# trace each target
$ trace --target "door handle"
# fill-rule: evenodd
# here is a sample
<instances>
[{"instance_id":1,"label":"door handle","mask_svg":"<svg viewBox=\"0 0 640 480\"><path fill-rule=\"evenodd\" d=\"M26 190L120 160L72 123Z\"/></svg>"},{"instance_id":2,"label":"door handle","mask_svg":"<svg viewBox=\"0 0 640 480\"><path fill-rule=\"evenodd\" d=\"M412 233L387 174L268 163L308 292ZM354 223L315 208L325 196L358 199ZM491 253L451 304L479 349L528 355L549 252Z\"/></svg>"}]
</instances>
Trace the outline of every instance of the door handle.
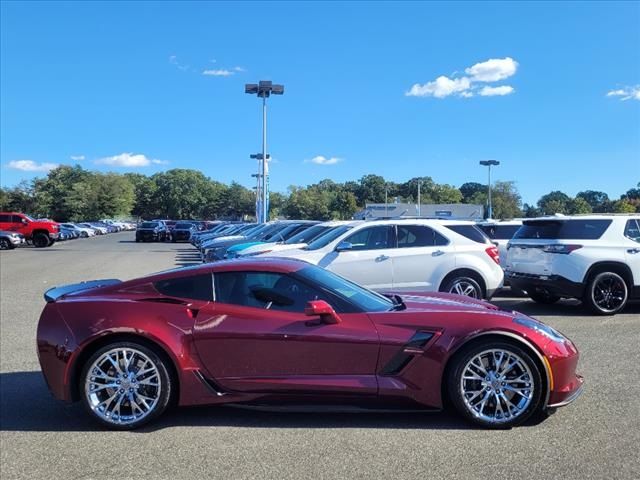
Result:
<instances>
[{"instance_id":1,"label":"door handle","mask_svg":"<svg viewBox=\"0 0 640 480\"><path fill-rule=\"evenodd\" d=\"M445 254L445 252L441 250L437 250L437 251L432 252L432 256L437 257L435 256L440 256Z\"/></svg>"},{"instance_id":2,"label":"door handle","mask_svg":"<svg viewBox=\"0 0 640 480\"><path fill-rule=\"evenodd\" d=\"M377 257L376 256L375 261L378 262L384 261L390 258L390 257L385 255L381 255Z\"/></svg>"},{"instance_id":3,"label":"door handle","mask_svg":"<svg viewBox=\"0 0 640 480\"><path fill-rule=\"evenodd\" d=\"M627 253L633 254L640 253L640 248L632 248L627 250Z\"/></svg>"}]
</instances>

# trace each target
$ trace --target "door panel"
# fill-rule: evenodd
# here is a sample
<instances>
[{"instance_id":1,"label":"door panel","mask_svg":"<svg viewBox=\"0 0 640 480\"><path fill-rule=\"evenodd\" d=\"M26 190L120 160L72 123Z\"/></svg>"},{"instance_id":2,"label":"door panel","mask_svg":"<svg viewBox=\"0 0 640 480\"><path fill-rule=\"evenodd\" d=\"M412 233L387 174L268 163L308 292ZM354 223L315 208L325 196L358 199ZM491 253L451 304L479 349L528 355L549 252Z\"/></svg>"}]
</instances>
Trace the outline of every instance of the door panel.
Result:
<instances>
[{"instance_id":1,"label":"door panel","mask_svg":"<svg viewBox=\"0 0 640 480\"><path fill-rule=\"evenodd\" d=\"M226 389L245 392L274 392L297 391L340 392L374 394L378 391L375 375L379 345L378 335L368 316L364 314L341 314L342 322L338 324L319 324L309 327L308 320L318 320L302 313L278 311L213 302L201 310L197 318L194 330L195 344L200 357L212 378Z\"/></svg>"}]
</instances>

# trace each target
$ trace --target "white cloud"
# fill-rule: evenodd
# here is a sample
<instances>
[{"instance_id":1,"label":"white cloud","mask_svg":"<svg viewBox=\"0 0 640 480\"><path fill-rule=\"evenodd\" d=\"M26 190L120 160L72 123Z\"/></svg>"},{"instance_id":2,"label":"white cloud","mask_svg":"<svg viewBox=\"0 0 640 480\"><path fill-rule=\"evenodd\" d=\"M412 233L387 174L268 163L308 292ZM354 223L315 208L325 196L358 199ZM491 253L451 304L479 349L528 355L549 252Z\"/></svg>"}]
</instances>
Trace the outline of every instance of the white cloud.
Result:
<instances>
[{"instance_id":1,"label":"white cloud","mask_svg":"<svg viewBox=\"0 0 640 480\"><path fill-rule=\"evenodd\" d=\"M606 95L608 97L621 97L620 100L624 101L632 99L636 100L640 100L640 85L635 85L637 86L626 87L619 89L609 91Z\"/></svg>"},{"instance_id":2,"label":"white cloud","mask_svg":"<svg viewBox=\"0 0 640 480\"><path fill-rule=\"evenodd\" d=\"M510 57L506 57L502 59L490 59L484 62L477 63L471 67L465 69L465 73L470 76L472 81L477 82L493 82L503 80L512 76L516 73L518 63Z\"/></svg>"},{"instance_id":3,"label":"white cloud","mask_svg":"<svg viewBox=\"0 0 640 480\"><path fill-rule=\"evenodd\" d=\"M224 69L205 69L207 70L203 70L202 75L208 76L225 77L231 76L235 74L235 72L230 70Z\"/></svg>"},{"instance_id":4,"label":"white cloud","mask_svg":"<svg viewBox=\"0 0 640 480\"><path fill-rule=\"evenodd\" d=\"M85 160L85 156L83 155L74 155L70 156L70 159L74 161L80 161Z\"/></svg>"},{"instance_id":5,"label":"white cloud","mask_svg":"<svg viewBox=\"0 0 640 480\"><path fill-rule=\"evenodd\" d=\"M477 95L482 96L503 96L515 92L514 88L510 86L485 86L481 88L477 82L490 83L506 79L514 75L518 67L518 63L510 57L500 59L490 59L465 69L466 76L460 76L457 71L450 76L441 75L434 80L423 84L416 83L404 94L407 96L445 98L451 96L456 96L464 98L471 98Z\"/></svg>"},{"instance_id":6,"label":"white cloud","mask_svg":"<svg viewBox=\"0 0 640 480\"><path fill-rule=\"evenodd\" d=\"M479 96L503 96L511 94L515 91L513 87L504 85L506 86L496 86L498 87L484 86L479 92Z\"/></svg>"},{"instance_id":7,"label":"white cloud","mask_svg":"<svg viewBox=\"0 0 640 480\"><path fill-rule=\"evenodd\" d=\"M186 71L190 69L190 67L191 66L180 63L176 55L170 55L169 58L169 63L175 66L180 70L182 71Z\"/></svg>"},{"instance_id":8,"label":"white cloud","mask_svg":"<svg viewBox=\"0 0 640 480\"><path fill-rule=\"evenodd\" d=\"M161 165L168 165L170 162L166 160L164 160L152 159L151 162L152 164Z\"/></svg>"},{"instance_id":9,"label":"white cloud","mask_svg":"<svg viewBox=\"0 0 640 480\"><path fill-rule=\"evenodd\" d=\"M152 163L157 164L162 161L149 158L142 154L123 153L121 154L102 158L95 161L96 164L100 164L119 167L145 167L151 165Z\"/></svg>"},{"instance_id":10,"label":"white cloud","mask_svg":"<svg viewBox=\"0 0 640 480\"><path fill-rule=\"evenodd\" d=\"M414 84L410 90L405 94L408 96L424 97L431 96L438 98L443 98L455 94L459 94L469 89L471 85L470 80L466 77L454 79L444 76L440 76L434 81L422 85L418 84Z\"/></svg>"},{"instance_id":11,"label":"white cloud","mask_svg":"<svg viewBox=\"0 0 640 480\"><path fill-rule=\"evenodd\" d=\"M38 163L32 160L13 160L7 164L9 168L15 169L23 171L34 172L47 172L58 167L60 165L53 163Z\"/></svg>"},{"instance_id":12,"label":"white cloud","mask_svg":"<svg viewBox=\"0 0 640 480\"><path fill-rule=\"evenodd\" d=\"M307 161L315 164L322 165L334 165L344 160L342 158L334 157L330 157L328 158L324 156L320 155L318 155Z\"/></svg>"},{"instance_id":13,"label":"white cloud","mask_svg":"<svg viewBox=\"0 0 640 480\"><path fill-rule=\"evenodd\" d=\"M246 69L240 66L235 66L233 70L236 72L246 72Z\"/></svg>"}]
</instances>

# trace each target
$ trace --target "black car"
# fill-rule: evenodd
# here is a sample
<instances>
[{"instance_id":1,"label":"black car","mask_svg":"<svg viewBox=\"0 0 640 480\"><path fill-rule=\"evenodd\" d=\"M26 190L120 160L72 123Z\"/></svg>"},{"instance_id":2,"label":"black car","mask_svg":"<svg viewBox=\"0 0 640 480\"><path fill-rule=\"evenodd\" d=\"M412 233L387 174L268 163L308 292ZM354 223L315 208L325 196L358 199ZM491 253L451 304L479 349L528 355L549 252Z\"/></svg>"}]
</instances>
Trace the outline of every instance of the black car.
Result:
<instances>
[{"instance_id":1,"label":"black car","mask_svg":"<svg viewBox=\"0 0 640 480\"><path fill-rule=\"evenodd\" d=\"M195 227L192 223L188 222L177 222L171 232L171 242L185 241L189 241L191 236L192 232L195 231Z\"/></svg>"},{"instance_id":2,"label":"black car","mask_svg":"<svg viewBox=\"0 0 640 480\"><path fill-rule=\"evenodd\" d=\"M145 221L139 225L136 231L136 242L147 241L166 241L169 237L169 231L163 221Z\"/></svg>"}]
</instances>

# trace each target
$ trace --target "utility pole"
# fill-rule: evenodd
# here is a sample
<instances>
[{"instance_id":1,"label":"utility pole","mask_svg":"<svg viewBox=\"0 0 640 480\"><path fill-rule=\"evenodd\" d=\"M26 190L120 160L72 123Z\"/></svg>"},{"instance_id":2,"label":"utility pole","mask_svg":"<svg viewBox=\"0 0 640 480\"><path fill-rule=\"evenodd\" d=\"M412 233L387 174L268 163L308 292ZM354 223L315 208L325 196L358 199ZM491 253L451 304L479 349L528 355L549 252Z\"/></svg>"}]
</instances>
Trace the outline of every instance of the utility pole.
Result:
<instances>
[{"instance_id":1,"label":"utility pole","mask_svg":"<svg viewBox=\"0 0 640 480\"><path fill-rule=\"evenodd\" d=\"M492 202L491 171L491 167L494 166L500 165L500 162L496 160L483 160L479 162L480 165L488 167L488 219L493 219Z\"/></svg>"}]
</instances>

